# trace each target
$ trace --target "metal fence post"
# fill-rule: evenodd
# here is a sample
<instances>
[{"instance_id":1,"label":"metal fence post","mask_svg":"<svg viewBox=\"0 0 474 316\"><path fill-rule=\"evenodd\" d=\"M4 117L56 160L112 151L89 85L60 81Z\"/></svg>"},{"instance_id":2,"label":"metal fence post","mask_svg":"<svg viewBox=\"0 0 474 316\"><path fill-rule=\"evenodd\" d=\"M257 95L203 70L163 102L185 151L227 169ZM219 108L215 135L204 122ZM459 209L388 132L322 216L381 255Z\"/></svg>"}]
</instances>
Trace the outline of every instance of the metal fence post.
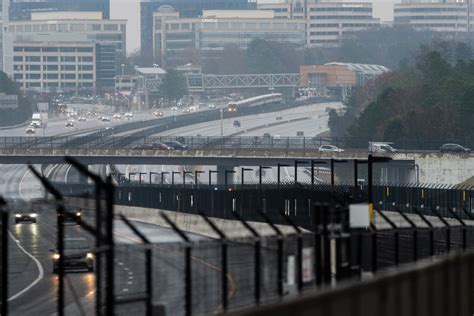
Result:
<instances>
[{"instance_id":1,"label":"metal fence post","mask_svg":"<svg viewBox=\"0 0 474 316\"><path fill-rule=\"evenodd\" d=\"M120 217L125 224L139 237L146 246L145 255L146 265L145 269L146 279L146 316L152 316L152 312L153 287L152 258L152 250L150 241L143 233L139 231L137 227L130 222L122 213Z\"/></svg>"},{"instance_id":2,"label":"metal fence post","mask_svg":"<svg viewBox=\"0 0 474 316\"><path fill-rule=\"evenodd\" d=\"M429 228L430 238L430 256L433 257L434 255L434 228L431 222L428 220L426 218L417 208L413 208L413 209L415 212L423 221Z\"/></svg>"},{"instance_id":3,"label":"metal fence post","mask_svg":"<svg viewBox=\"0 0 474 316\"><path fill-rule=\"evenodd\" d=\"M467 228L465 223L455 211L450 207L448 207L448 210L460 224L462 228L462 247L463 251L465 251L467 247Z\"/></svg>"},{"instance_id":4,"label":"metal fence post","mask_svg":"<svg viewBox=\"0 0 474 316\"><path fill-rule=\"evenodd\" d=\"M272 223L272 222L269 218L264 212L257 208L258 213L278 236L277 243L277 283L278 293L281 299L284 295L283 282L283 234L280 229Z\"/></svg>"},{"instance_id":5,"label":"metal fence post","mask_svg":"<svg viewBox=\"0 0 474 316\"><path fill-rule=\"evenodd\" d=\"M9 255L8 248L8 229L9 219L8 212L4 209L6 202L0 197L1 217L1 253L0 252L1 260L1 269L0 273L1 279L1 286L0 290L1 296L1 310L0 308L1 315L8 315L8 292L9 286L8 280L9 276L8 275L9 271L8 266Z\"/></svg>"},{"instance_id":6,"label":"metal fence post","mask_svg":"<svg viewBox=\"0 0 474 316\"><path fill-rule=\"evenodd\" d=\"M221 259L221 272L222 294L222 304L224 313L227 309L228 303L228 281L227 277L228 271L228 263L227 265L228 257L228 249L227 238L225 234L217 226L214 222L209 219L206 215L199 210L197 210L198 214L204 219L215 233L220 237L221 243L221 252L222 250Z\"/></svg>"},{"instance_id":7,"label":"metal fence post","mask_svg":"<svg viewBox=\"0 0 474 316\"><path fill-rule=\"evenodd\" d=\"M255 283L254 292L256 306L260 304L261 292L261 279L260 258L261 244L260 240L260 236L255 229L251 226L236 212L231 212L234 217L241 222L246 229L252 234L255 239L254 250L254 269Z\"/></svg>"},{"instance_id":8,"label":"metal fence post","mask_svg":"<svg viewBox=\"0 0 474 316\"><path fill-rule=\"evenodd\" d=\"M284 219L286 223L294 229L297 235L297 263L298 267L297 272L297 279L298 291L301 293L303 289L303 276L302 272L303 260L303 256L302 252L303 244L302 232L300 228L294 223L288 215L286 215L283 211L279 210L279 212L280 216Z\"/></svg>"},{"instance_id":9,"label":"metal fence post","mask_svg":"<svg viewBox=\"0 0 474 316\"><path fill-rule=\"evenodd\" d=\"M164 213L160 211L160 215L167 223L181 238L186 243L185 250L185 310L185 315L188 316L192 315L192 275L191 258L192 260L191 253L192 248L191 245L191 241L187 235L182 231L178 227L174 222L170 220L168 216Z\"/></svg>"},{"instance_id":10,"label":"metal fence post","mask_svg":"<svg viewBox=\"0 0 474 316\"><path fill-rule=\"evenodd\" d=\"M397 208L395 208L395 211L399 213L404 219L411 226L413 235L412 234L413 242L413 260L415 263L418 259L418 228L414 222L403 212Z\"/></svg>"},{"instance_id":11,"label":"metal fence post","mask_svg":"<svg viewBox=\"0 0 474 316\"><path fill-rule=\"evenodd\" d=\"M394 245L395 249L394 254L394 262L397 267L399 264L399 233L397 225L384 214L380 209L376 208L374 210L389 224L394 231Z\"/></svg>"}]
</instances>

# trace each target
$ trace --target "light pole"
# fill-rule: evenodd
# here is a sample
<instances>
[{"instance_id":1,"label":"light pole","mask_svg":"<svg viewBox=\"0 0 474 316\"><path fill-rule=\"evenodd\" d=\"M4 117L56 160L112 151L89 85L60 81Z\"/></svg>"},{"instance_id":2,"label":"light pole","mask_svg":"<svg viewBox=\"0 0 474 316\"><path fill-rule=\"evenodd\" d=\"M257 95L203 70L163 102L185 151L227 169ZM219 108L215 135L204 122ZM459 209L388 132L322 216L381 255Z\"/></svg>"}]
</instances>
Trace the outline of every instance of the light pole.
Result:
<instances>
[{"instance_id":1,"label":"light pole","mask_svg":"<svg viewBox=\"0 0 474 316\"><path fill-rule=\"evenodd\" d=\"M216 173L216 174L220 171L214 170L209 170L209 187L211 190L212 186L212 173Z\"/></svg>"},{"instance_id":2,"label":"light pole","mask_svg":"<svg viewBox=\"0 0 474 316\"><path fill-rule=\"evenodd\" d=\"M261 191L262 187L262 170L265 169L271 169L271 167L267 166L259 166L259 188Z\"/></svg>"},{"instance_id":3,"label":"light pole","mask_svg":"<svg viewBox=\"0 0 474 316\"><path fill-rule=\"evenodd\" d=\"M203 171L195 170L194 174L195 184L195 188L198 188L198 175L202 173L206 173Z\"/></svg>"},{"instance_id":4,"label":"light pole","mask_svg":"<svg viewBox=\"0 0 474 316\"><path fill-rule=\"evenodd\" d=\"M304 164L308 163L307 161L295 160L294 165L294 185L296 186L298 182L298 175L297 171L298 171L297 169L299 164Z\"/></svg>"},{"instance_id":5,"label":"light pole","mask_svg":"<svg viewBox=\"0 0 474 316\"><path fill-rule=\"evenodd\" d=\"M225 190L229 189L228 188L228 181L227 176L230 172L231 173L233 174L237 172L234 170L225 170Z\"/></svg>"},{"instance_id":6,"label":"light pole","mask_svg":"<svg viewBox=\"0 0 474 316\"><path fill-rule=\"evenodd\" d=\"M136 175L138 173L134 172L129 172L128 179L130 184L131 182L131 177L132 175Z\"/></svg>"},{"instance_id":7,"label":"light pole","mask_svg":"<svg viewBox=\"0 0 474 316\"><path fill-rule=\"evenodd\" d=\"M142 177L140 176L148 174L145 172L140 172L138 173L139 175L139 184L141 187L141 179Z\"/></svg>"},{"instance_id":8,"label":"light pole","mask_svg":"<svg viewBox=\"0 0 474 316\"><path fill-rule=\"evenodd\" d=\"M244 185L244 177L245 171L250 171L254 170L250 168L246 168L242 167L241 170L241 189L243 189Z\"/></svg>"},{"instance_id":9,"label":"light pole","mask_svg":"<svg viewBox=\"0 0 474 316\"><path fill-rule=\"evenodd\" d=\"M331 186L333 187L335 184L335 164L338 163L346 163L347 161L348 160L344 160L331 158L330 162L331 170Z\"/></svg>"},{"instance_id":10,"label":"light pole","mask_svg":"<svg viewBox=\"0 0 474 316\"><path fill-rule=\"evenodd\" d=\"M278 163L277 166L277 185L278 191L280 190L281 180L281 167L287 167L291 166L287 164L282 164Z\"/></svg>"},{"instance_id":11,"label":"light pole","mask_svg":"<svg viewBox=\"0 0 474 316\"><path fill-rule=\"evenodd\" d=\"M180 172L178 171L172 171L172 185L174 188L174 178L175 174L180 174Z\"/></svg>"},{"instance_id":12,"label":"light pole","mask_svg":"<svg viewBox=\"0 0 474 316\"><path fill-rule=\"evenodd\" d=\"M149 172L149 183L152 184L152 175L157 175L160 173L154 172ZM156 177L155 178L156 180Z\"/></svg>"},{"instance_id":13,"label":"light pole","mask_svg":"<svg viewBox=\"0 0 474 316\"><path fill-rule=\"evenodd\" d=\"M221 133L221 137L222 139L224 135L223 130L223 115L224 111L223 108L220 108L220 121Z\"/></svg>"},{"instance_id":14,"label":"light pole","mask_svg":"<svg viewBox=\"0 0 474 316\"><path fill-rule=\"evenodd\" d=\"M386 157L374 157L370 154L369 153L368 160L368 194L369 210L370 222L372 225L373 221L373 164L376 163L384 163L388 162L392 160L392 158Z\"/></svg>"},{"instance_id":15,"label":"light pole","mask_svg":"<svg viewBox=\"0 0 474 316\"><path fill-rule=\"evenodd\" d=\"M161 174L161 185L163 189L164 183L164 176L165 174L169 174L169 172L162 171Z\"/></svg>"},{"instance_id":16,"label":"light pole","mask_svg":"<svg viewBox=\"0 0 474 316\"><path fill-rule=\"evenodd\" d=\"M186 175L186 174L190 174L193 172L188 171L184 171L182 172L183 182L183 188L184 188L186 184L186 179L185 181Z\"/></svg>"}]
</instances>

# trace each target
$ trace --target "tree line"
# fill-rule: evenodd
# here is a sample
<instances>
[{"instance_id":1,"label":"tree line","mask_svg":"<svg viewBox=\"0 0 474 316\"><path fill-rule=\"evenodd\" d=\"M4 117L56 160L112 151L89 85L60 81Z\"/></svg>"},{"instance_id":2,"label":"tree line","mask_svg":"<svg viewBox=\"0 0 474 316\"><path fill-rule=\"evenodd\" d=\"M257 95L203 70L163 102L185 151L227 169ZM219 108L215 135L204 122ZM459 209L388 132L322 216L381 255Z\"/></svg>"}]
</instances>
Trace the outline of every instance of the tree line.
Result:
<instances>
[{"instance_id":1,"label":"tree line","mask_svg":"<svg viewBox=\"0 0 474 316\"><path fill-rule=\"evenodd\" d=\"M454 142L469 146L474 146L474 80L474 62L471 45L462 42L435 41L429 45L421 45L413 63L403 67L397 72L388 73L369 82L364 86L356 87L350 97L346 102L347 110L341 117L334 110L329 113L329 126L334 136L347 136L360 139L368 139L382 141L393 141L406 146L420 149L433 147L445 142Z\"/></svg>"}]
</instances>

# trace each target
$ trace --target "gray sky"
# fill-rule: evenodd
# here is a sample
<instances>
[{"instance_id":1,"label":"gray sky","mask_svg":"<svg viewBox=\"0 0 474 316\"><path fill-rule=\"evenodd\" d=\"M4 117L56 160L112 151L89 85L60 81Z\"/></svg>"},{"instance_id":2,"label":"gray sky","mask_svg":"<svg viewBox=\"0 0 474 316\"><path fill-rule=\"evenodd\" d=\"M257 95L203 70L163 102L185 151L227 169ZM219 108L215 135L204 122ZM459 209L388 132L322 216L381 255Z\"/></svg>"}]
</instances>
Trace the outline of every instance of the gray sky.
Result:
<instances>
[{"instance_id":1,"label":"gray sky","mask_svg":"<svg viewBox=\"0 0 474 316\"><path fill-rule=\"evenodd\" d=\"M111 0L111 18L122 19L128 19L127 28L127 51L131 52L139 48L140 42L140 25L139 21L140 17L139 6L139 0ZM393 20L393 3L401 2L399 0L373 0L374 6L374 13L375 17L379 17L383 21L389 21ZM364 2L371 1L369 0L361 0ZM271 1L273 0L267 0L266 2Z\"/></svg>"}]
</instances>

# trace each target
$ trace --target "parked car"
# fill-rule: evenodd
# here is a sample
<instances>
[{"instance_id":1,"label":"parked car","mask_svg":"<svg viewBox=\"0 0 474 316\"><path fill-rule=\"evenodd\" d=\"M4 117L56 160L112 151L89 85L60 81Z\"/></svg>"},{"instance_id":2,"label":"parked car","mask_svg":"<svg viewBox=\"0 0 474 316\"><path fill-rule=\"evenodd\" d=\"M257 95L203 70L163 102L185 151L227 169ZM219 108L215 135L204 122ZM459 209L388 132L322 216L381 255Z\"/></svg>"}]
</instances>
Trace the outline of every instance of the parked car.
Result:
<instances>
[{"instance_id":1,"label":"parked car","mask_svg":"<svg viewBox=\"0 0 474 316\"><path fill-rule=\"evenodd\" d=\"M82 237L70 238L72 237L66 237L64 240L64 256L63 261L65 270L70 269L85 269L90 272L94 271L94 256L91 248L89 243L87 239ZM58 273L59 269L59 262L60 256L57 248L49 250L53 253L52 264L53 262L53 273Z\"/></svg>"},{"instance_id":2,"label":"parked car","mask_svg":"<svg viewBox=\"0 0 474 316\"><path fill-rule=\"evenodd\" d=\"M343 152L344 150L334 145L321 145L318 150L322 152Z\"/></svg>"},{"instance_id":3,"label":"parked car","mask_svg":"<svg viewBox=\"0 0 474 316\"><path fill-rule=\"evenodd\" d=\"M83 116L79 116L81 117L77 117L79 118L76 120L81 121L83 122L86 121L86 118Z\"/></svg>"},{"instance_id":4,"label":"parked car","mask_svg":"<svg viewBox=\"0 0 474 316\"><path fill-rule=\"evenodd\" d=\"M76 210L64 212L64 222L72 222L78 224L80 223L82 216L82 209L78 209Z\"/></svg>"},{"instance_id":5,"label":"parked car","mask_svg":"<svg viewBox=\"0 0 474 316\"><path fill-rule=\"evenodd\" d=\"M114 114L113 118L114 116L114 119L121 119L121 115L119 113L115 113L117 114Z\"/></svg>"},{"instance_id":6,"label":"parked car","mask_svg":"<svg viewBox=\"0 0 474 316\"><path fill-rule=\"evenodd\" d=\"M187 150L188 148L189 147L185 145L180 142L176 141L165 141L167 142L162 142L166 145L170 147L175 150Z\"/></svg>"},{"instance_id":7,"label":"parked car","mask_svg":"<svg viewBox=\"0 0 474 316\"><path fill-rule=\"evenodd\" d=\"M159 111L155 111L154 114L156 117L163 117L163 112Z\"/></svg>"},{"instance_id":8,"label":"parked car","mask_svg":"<svg viewBox=\"0 0 474 316\"><path fill-rule=\"evenodd\" d=\"M282 120L283 119L282 116L276 116L276 120Z\"/></svg>"},{"instance_id":9,"label":"parked car","mask_svg":"<svg viewBox=\"0 0 474 316\"><path fill-rule=\"evenodd\" d=\"M66 121L65 126L66 127L74 127L74 121L70 119Z\"/></svg>"},{"instance_id":10,"label":"parked car","mask_svg":"<svg viewBox=\"0 0 474 316\"><path fill-rule=\"evenodd\" d=\"M17 224L21 222L27 222L36 223L37 221L37 212L29 210L19 210L15 211L15 223Z\"/></svg>"},{"instance_id":11,"label":"parked car","mask_svg":"<svg viewBox=\"0 0 474 316\"><path fill-rule=\"evenodd\" d=\"M444 144L440 147L440 151L443 152L454 152L463 153L467 153L471 152L471 149L469 148L464 147L458 144L452 143L446 143L448 144Z\"/></svg>"},{"instance_id":12,"label":"parked car","mask_svg":"<svg viewBox=\"0 0 474 316\"><path fill-rule=\"evenodd\" d=\"M236 127L241 127L241 122L238 120L234 120L233 122L233 126Z\"/></svg>"},{"instance_id":13,"label":"parked car","mask_svg":"<svg viewBox=\"0 0 474 316\"><path fill-rule=\"evenodd\" d=\"M211 109L215 108L216 107L215 104L211 104L213 103L209 104L208 103L208 108Z\"/></svg>"},{"instance_id":14,"label":"parked car","mask_svg":"<svg viewBox=\"0 0 474 316\"><path fill-rule=\"evenodd\" d=\"M104 116L101 118L102 122L110 122L110 118L106 116Z\"/></svg>"}]
</instances>

